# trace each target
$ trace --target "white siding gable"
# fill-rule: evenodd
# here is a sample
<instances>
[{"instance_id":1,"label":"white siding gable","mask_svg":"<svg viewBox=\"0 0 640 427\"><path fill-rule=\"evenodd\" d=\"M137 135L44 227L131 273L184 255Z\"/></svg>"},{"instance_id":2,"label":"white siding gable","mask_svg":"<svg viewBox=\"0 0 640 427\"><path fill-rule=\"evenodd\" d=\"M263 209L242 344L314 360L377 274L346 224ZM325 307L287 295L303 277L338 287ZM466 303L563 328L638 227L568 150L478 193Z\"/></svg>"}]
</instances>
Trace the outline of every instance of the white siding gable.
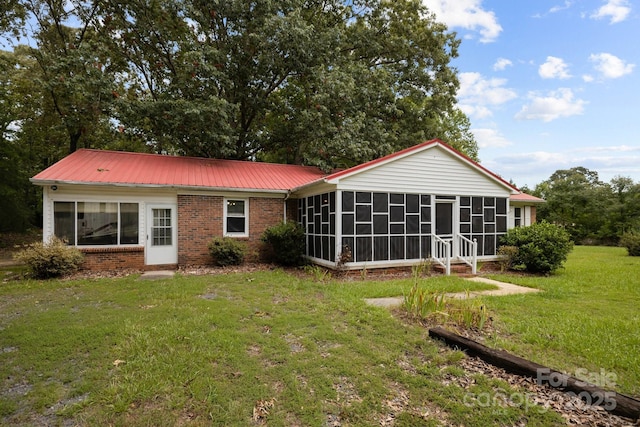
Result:
<instances>
[{"instance_id":1,"label":"white siding gable","mask_svg":"<svg viewBox=\"0 0 640 427\"><path fill-rule=\"evenodd\" d=\"M335 179L338 189L349 190L413 193L444 195L458 195L508 197L511 191L506 185L482 170L465 161L437 144L426 149L387 162L374 165L370 168Z\"/></svg>"}]
</instances>

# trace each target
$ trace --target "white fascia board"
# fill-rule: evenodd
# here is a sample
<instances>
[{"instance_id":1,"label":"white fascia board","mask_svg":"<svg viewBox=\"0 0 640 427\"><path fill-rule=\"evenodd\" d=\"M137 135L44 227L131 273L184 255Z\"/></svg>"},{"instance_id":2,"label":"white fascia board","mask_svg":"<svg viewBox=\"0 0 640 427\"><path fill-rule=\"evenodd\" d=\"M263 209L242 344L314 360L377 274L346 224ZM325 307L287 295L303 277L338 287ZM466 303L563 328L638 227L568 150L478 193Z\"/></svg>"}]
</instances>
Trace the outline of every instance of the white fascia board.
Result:
<instances>
[{"instance_id":1,"label":"white fascia board","mask_svg":"<svg viewBox=\"0 0 640 427\"><path fill-rule=\"evenodd\" d=\"M65 185L95 187L128 188L133 189L160 189L175 190L187 192L189 191L198 192L208 192L251 193L264 194L268 193L282 195L289 195L289 190L254 189L237 188L229 187L210 187L188 186L163 185L153 184L136 184L83 182L56 180L35 180L31 177L30 181L35 185L43 186L58 185Z\"/></svg>"}]
</instances>

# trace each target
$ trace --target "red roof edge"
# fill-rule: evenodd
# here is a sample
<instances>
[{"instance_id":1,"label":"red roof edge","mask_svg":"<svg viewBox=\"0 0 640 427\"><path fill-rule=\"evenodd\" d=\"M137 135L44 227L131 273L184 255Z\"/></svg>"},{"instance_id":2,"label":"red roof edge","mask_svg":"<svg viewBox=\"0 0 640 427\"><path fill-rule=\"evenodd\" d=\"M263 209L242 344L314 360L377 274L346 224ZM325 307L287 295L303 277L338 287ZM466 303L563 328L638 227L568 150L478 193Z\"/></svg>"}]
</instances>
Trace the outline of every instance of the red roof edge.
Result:
<instances>
[{"instance_id":1,"label":"red roof edge","mask_svg":"<svg viewBox=\"0 0 640 427\"><path fill-rule=\"evenodd\" d=\"M510 201L517 202L539 203L547 203L544 199L525 193L520 192L522 193L511 195L510 197Z\"/></svg>"}]
</instances>

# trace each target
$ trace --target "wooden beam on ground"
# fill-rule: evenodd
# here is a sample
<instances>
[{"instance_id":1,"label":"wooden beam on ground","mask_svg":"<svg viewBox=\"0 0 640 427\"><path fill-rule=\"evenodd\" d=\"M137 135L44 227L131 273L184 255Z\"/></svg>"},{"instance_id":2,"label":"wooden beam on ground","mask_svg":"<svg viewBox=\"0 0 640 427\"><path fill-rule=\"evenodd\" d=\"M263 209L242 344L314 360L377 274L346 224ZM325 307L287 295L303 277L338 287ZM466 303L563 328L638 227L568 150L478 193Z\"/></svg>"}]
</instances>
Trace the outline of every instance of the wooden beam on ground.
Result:
<instances>
[{"instance_id":1,"label":"wooden beam on ground","mask_svg":"<svg viewBox=\"0 0 640 427\"><path fill-rule=\"evenodd\" d=\"M544 366L514 355L502 350L492 349L472 340L453 333L441 327L429 328L429 336L443 341L451 347L466 351L470 355L476 356L487 362L504 369L509 372L529 377L535 378L538 384L545 384L569 392L573 392L584 401L589 404L597 405L614 414L636 420L640 419L640 400L590 384L575 377L556 371Z\"/></svg>"}]
</instances>

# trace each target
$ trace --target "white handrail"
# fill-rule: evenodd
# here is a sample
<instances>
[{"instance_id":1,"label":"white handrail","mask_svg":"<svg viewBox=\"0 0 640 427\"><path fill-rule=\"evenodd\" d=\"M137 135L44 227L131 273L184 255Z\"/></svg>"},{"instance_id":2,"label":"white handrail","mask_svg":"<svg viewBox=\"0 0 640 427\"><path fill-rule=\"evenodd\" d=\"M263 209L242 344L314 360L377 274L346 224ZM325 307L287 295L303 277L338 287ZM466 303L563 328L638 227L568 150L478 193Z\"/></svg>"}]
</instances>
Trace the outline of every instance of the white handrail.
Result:
<instances>
[{"instance_id":1,"label":"white handrail","mask_svg":"<svg viewBox=\"0 0 640 427\"><path fill-rule=\"evenodd\" d=\"M436 262L441 265L445 268L445 274L450 276L451 253L450 242L444 240L438 236L434 234L433 236L434 240L434 246L433 257Z\"/></svg>"},{"instance_id":2,"label":"white handrail","mask_svg":"<svg viewBox=\"0 0 640 427\"><path fill-rule=\"evenodd\" d=\"M468 265L471 266L472 274L476 274L477 268L477 241L475 238L473 241L461 235L456 234L460 259Z\"/></svg>"}]
</instances>

